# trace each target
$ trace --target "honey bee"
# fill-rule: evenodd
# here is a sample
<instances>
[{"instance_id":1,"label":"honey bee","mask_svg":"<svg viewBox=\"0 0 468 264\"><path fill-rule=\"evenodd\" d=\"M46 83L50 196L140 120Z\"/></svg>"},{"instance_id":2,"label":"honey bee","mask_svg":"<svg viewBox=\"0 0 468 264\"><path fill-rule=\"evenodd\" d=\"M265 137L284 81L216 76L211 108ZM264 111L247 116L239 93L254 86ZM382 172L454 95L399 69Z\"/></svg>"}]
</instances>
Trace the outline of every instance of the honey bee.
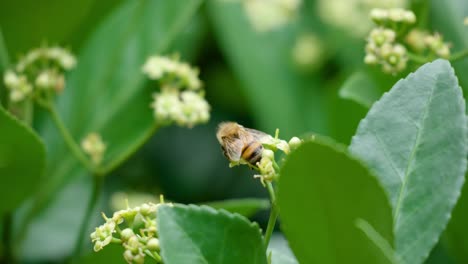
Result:
<instances>
[{"instance_id":1,"label":"honey bee","mask_svg":"<svg viewBox=\"0 0 468 264\"><path fill-rule=\"evenodd\" d=\"M229 161L236 163L242 162L243 161L251 165L256 166L257 162L259 162L262 156L263 148L261 140L270 137L268 134L254 129L246 128L239 124L234 122L224 122L219 124L216 136L220 144L224 154Z\"/></svg>"}]
</instances>

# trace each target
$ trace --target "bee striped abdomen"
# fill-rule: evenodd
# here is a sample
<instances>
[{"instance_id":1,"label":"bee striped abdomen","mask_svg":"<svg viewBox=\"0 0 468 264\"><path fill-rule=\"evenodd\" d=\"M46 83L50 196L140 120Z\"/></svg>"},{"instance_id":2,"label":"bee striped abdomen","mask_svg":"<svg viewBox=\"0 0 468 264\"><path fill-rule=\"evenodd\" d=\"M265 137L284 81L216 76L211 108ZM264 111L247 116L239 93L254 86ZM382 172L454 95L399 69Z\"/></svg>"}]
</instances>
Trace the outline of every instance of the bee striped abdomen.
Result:
<instances>
[{"instance_id":1,"label":"bee striped abdomen","mask_svg":"<svg viewBox=\"0 0 468 264\"><path fill-rule=\"evenodd\" d=\"M243 148L241 158L253 165L256 165L257 162L259 162L262 156L263 148L262 144L260 142L252 141Z\"/></svg>"}]
</instances>

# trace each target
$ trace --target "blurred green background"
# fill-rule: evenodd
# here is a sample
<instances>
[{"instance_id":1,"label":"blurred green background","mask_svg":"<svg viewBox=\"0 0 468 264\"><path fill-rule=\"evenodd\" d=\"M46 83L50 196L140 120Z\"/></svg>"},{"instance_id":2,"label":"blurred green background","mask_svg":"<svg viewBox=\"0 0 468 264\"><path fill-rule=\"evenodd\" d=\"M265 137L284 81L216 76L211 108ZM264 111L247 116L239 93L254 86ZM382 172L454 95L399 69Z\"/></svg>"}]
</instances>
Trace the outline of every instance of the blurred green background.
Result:
<instances>
[{"instance_id":1,"label":"blurred green background","mask_svg":"<svg viewBox=\"0 0 468 264\"><path fill-rule=\"evenodd\" d=\"M243 167L229 168L215 137L217 124L228 119L273 134L276 128L280 128L280 137L287 139L307 133L321 133L347 145L359 122L365 115L367 108L353 101L341 98L338 91L353 73L360 72L370 76L374 83L378 83L377 96L387 90L402 76L388 76L363 64L365 37L372 24L367 14L372 7L406 6L413 9L421 19L422 27L439 31L453 44L454 49L468 46L468 39L459 35L463 23L457 22L468 10L468 6L460 1L424 1L304 0L299 10L287 25L267 32L259 32L254 29L239 1L206 0L201 6L188 29L195 37L183 43L194 55L187 58L200 69L208 101L212 109L210 123L189 129L172 126L159 130L141 149L106 179L104 192L92 226L100 221L98 211L111 212L110 198L117 192L150 194L154 196L164 194L166 199L183 203L199 203L240 197L266 197L267 193L257 180L252 178L253 172ZM0 27L11 64L29 50L44 43L62 45L71 49L78 57L78 68L83 48L97 27L128 2L123 0L101 1L18 0L0 2ZM50 189L55 191L46 201L46 206L36 215L17 250L23 261L38 263L60 262L71 252L76 231L83 214L83 197L89 193L89 179L71 176ZM310 36L313 40L304 53L296 50L299 39ZM265 227L268 212L261 212L252 218ZM459 75L462 87L468 87L468 75ZM35 126L41 127L41 121L47 117L38 112ZM455 64L457 72L466 66L466 60ZM116 74L122 74L119 64L113 64ZM25 209L17 213L18 219L22 219ZM101 61L87 61L99 67ZM445 255L442 249L435 255ZM148 24L135 27L153 27ZM47 186L48 175L43 180ZM115 124L115 129L120 130L119 124ZM90 242L86 246L90 253ZM192 0L183 0L188 4Z\"/></svg>"}]
</instances>

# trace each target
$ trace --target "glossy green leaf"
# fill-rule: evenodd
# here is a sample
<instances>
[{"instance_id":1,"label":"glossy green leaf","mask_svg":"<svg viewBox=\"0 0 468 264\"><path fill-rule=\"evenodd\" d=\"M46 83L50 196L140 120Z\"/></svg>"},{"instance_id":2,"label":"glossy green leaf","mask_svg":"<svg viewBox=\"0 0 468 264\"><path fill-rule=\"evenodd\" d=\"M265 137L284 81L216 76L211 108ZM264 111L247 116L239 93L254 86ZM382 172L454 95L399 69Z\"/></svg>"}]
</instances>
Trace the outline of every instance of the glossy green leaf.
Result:
<instances>
[{"instance_id":1,"label":"glossy green leaf","mask_svg":"<svg viewBox=\"0 0 468 264\"><path fill-rule=\"evenodd\" d=\"M228 200L205 203L203 204L212 207L216 209L223 209L229 212L233 213L237 213L246 217L250 217L259 211L268 209L270 206L270 202L266 199L245 198L243 199L232 199Z\"/></svg>"},{"instance_id":2,"label":"glossy green leaf","mask_svg":"<svg viewBox=\"0 0 468 264\"><path fill-rule=\"evenodd\" d=\"M355 102L366 108L370 108L374 102L378 100L384 92L389 90L397 79L396 77L391 75L380 72L380 69L366 67L366 68L356 72L349 77L344 83L339 92L339 96L342 98L354 101Z\"/></svg>"},{"instance_id":3,"label":"glossy green leaf","mask_svg":"<svg viewBox=\"0 0 468 264\"><path fill-rule=\"evenodd\" d=\"M199 207L192 205L188 206L176 204L176 205L167 205L161 206L158 210L157 222L161 247L161 255L165 264L178 264L182 263L201 264L211 263L236 264L240 263L251 264L267 264L266 252L261 233L258 225L239 215L229 213L223 210L216 210L212 208L204 206Z\"/></svg>"},{"instance_id":4,"label":"glossy green leaf","mask_svg":"<svg viewBox=\"0 0 468 264\"><path fill-rule=\"evenodd\" d=\"M445 228L460 193L464 179L467 153L465 103L455 75L449 63L443 60L437 60L421 67L415 73L400 81L373 106L366 117L360 124L349 150L364 162L376 175L388 193L393 207L396 252L404 263L422 263L436 243L441 233Z\"/></svg>"},{"instance_id":5,"label":"glossy green leaf","mask_svg":"<svg viewBox=\"0 0 468 264\"><path fill-rule=\"evenodd\" d=\"M93 7L94 1L90 0L75 1L71 2L52 0L44 0L39 3L34 0L21 0L17 1L0 1L0 24L4 29L5 36L12 59L17 57L20 53L24 53L28 50L44 42L54 44L59 43L64 44L64 40L70 37L80 26L87 17L87 15ZM65 43L69 45L72 43Z\"/></svg>"},{"instance_id":6,"label":"glossy green leaf","mask_svg":"<svg viewBox=\"0 0 468 264\"><path fill-rule=\"evenodd\" d=\"M391 246L393 242L391 208L384 192L376 180L361 163L350 157L343 146L321 139L306 142L288 156L282 169L279 184L279 200L282 228L295 255L300 263L319 263L323 264L352 263L389 263L393 256ZM358 221L364 220L371 225L371 230L377 231L379 239L376 245L357 225Z\"/></svg>"},{"instance_id":7,"label":"glossy green leaf","mask_svg":"<svg viewBox=\"0 0 468 264\"><path fill-rule=\"evenodd\" d=\"M464 19L468 14L468 2L464 0L441 1L431 0L431 17L432 25L435 30L443 35L445 40L450 42L452 46L451 49L453 53L459 52L468 48L468 27L462 23ZM468 187L465 182L461 196L455 208L445 233L444 240L448 247L449 252L461 263L468 263L468 225L464 224L468 222ZM468 91L468 75L466 74L468 66L468 58L453 63L460 85L463 88L465 95Z\"/></svg>"},{"instance_id":8,"label":"glossy green leaf","mask_svg":"<svg viewBox=\"0 0 468 264\"><path fill-rule=\"evenodd\" d=\"M0 216L7 212L11 213L28 197L36 192L43 175L46 157L45 148L41 139L28 127L19 121L0 107L0 184L3 188L0 192Z\"/></svg>"},{"instance_id":9,"label":"glossy green leaf","mask_svg":"<svg viewBox=\"0 0 468 264\"><path fill-rule=\"evenodd\" d=\"M90 132L99 132L108 147L104 161L105 166L111 164L116 165L127 158L152 135L155 129L155 122L150 104L153 92L157 90L154 83L149 87L141 67L149 55L160 53L168 54L178 50L184 59L193 58L200 35L200 21L194 17L202 1L198 0L182 1L147 0L143 1L126 1L99 25L79 54L77 68L68 76L65 91L58 98L58 110L67 127L78 142ZM87 197L78 194L75 198L84 200L77 208L63 207L62 211L48 210L38 215L25 243L28 247L23 249L24 255L32 258L53 257L55 252L61 256L69 253L77 236L77 232L84 213ZM45 140L51 156L47 173L48 179L42 187L42 196L35 200L34 208L36 212L46 205L50 208L54 208L63 203L60 193L73 188L71 181L84 181L90 188L90 176L70 153L54 125L49 118L44 122L39 129ZM33 240L38 237L48 237L55 245L43 243L37 245ZM69 225L55 226L50 224L59 219ZM40 231L55 229L55 237ZM54 248L53 254L48 248ZM61 240L72 241L66 243ZM76 211L80 212L77 217Z\"/></svg>"},{"instance_id":10,"label":"glossy green leaf","mask_svg":"<svg viewBox=\"0 0 468 264\"><path fill-rule=\"evenodd\" d=\"M234 1L213 0L208 2L208 10L215 31L215 35L220 44L221 49L242 85L252 115L258 123L257 127L272 134L276 128L280 128L283 136L288 137L311 130L323 132L326 128L324 105L325 92L317 83L317 79L313 76L300 75L294 67L291 56L291 52L296 35L300 29L296 23L271 32L259 32L255 31L246 16L241 3Z\"/></svg>"},{"instance_id":11,"label":"glossy green leaf","mask_svg":"<svg viewBox=\"0 0 468 264\"><path fill-rule=\"evenodd\" d=\"M378 85L367 73L363 72L357 72L352 75L346 81L341 88L339 92L340 97L346 99L352 100L361 105L369 109L375 101L382 95L383 89L379 89Z\"/></svg>"}]
</instances>

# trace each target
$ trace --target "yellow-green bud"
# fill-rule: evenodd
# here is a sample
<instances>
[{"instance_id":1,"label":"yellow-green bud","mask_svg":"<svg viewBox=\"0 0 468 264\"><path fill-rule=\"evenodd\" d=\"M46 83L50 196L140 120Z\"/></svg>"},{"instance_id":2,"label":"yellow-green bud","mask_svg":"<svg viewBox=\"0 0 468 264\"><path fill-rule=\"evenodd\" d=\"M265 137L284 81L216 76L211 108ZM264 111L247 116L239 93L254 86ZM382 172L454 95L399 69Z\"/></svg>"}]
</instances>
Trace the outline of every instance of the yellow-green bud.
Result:
<instances>
[{"instance_id":1,"label":"yellow-green bud","mask_svg":"<svg viewBox=\"0 0 468 264\"><path fill-rule=\"evenodd\" d=\"M134 236L134 233L132 229L131 228L127 228L123 230L122 230L121 234L121 238L124 242L129 240L130 238Z\"/></svg>"},{"instance_id":2,"label":"yellow-green bud","mask_svg":"<svg viewBox=\"0 0 468 264\"><path fill-rule=\"evenodd\" d=\"M156 238L151 238L147 243L147 248L151 251L159 251L160 249L160 244L158 239Z\"/></svg>"}]
</instances>

